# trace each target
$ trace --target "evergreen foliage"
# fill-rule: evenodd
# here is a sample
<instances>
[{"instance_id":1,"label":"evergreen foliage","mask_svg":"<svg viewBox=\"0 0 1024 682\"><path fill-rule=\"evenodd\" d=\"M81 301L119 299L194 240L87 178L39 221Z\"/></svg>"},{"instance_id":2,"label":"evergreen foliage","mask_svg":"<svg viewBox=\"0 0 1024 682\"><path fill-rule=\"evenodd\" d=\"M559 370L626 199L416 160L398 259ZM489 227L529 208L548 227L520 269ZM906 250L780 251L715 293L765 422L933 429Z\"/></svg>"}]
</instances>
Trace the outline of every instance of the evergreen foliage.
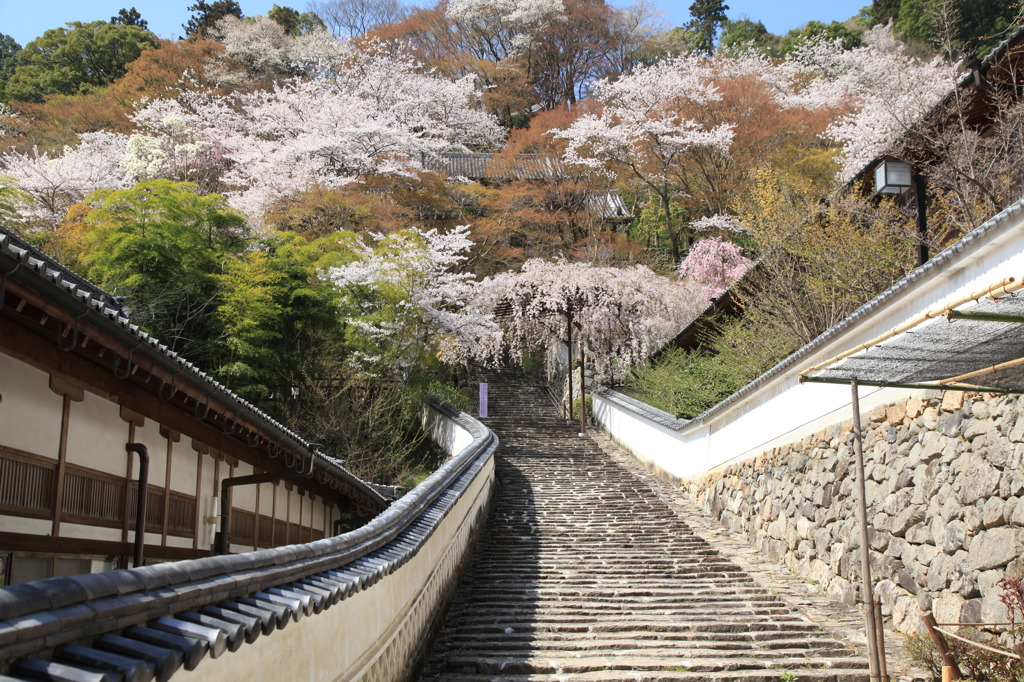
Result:
<instances>
[{"instance_id":1,"label":"evergreen foliage","mask_svg":"<svg viewBox=\"0 0 1024 682\"><path fill-rule=\"evenodd\" d=\"M129 9L120 9L117 15L110 19L110 24L116 24L137 26L144 29L148 29L148 22L142 18L140 14L134 6Z\"/></svg>"},{"instance_id":2,"label":"evergreen foliage","mask_svg":"<svg viewBox=\"0 0 1024 682\"><path fill-rule=\"evenodd\" d=\"M689 9L691 20L687 25L688 29L694 33L695 37L693 46L696 51L709 56L714 53L716 39L723 25L728 19L725 13L729 8L722 0L694 0Z\"/></svg>"},{"instance_id":3,"label":"evergreen foliage","mask_svg":"<svg viewBox=\"0 0 1024 682\"><path fill-rule=\"evenodd\" d=\"M215 0L211 3L204 0L198 0L187 9L194 14L183 27L186 32L186 36L191 38L208 36L223 17L230 15L239 19L243 18L241 7L236 0Z\"/></svg>"},{"instance_id":4,"label":"evergreen foliage","mask_svg":"<svg viewBox=\"0 0 1024 682\"><path fill-rule=\"evenodd\" d=\"M143 51L157 46L157 37L138 25L125 25L96 21L91 23L69 22L66 28L49 29L40 37L27 44L18 54L16 68L7 82L5 90L7 99L41 102L45 96L54 94L67 95L89 92L108 85L125 74L129 63L138 58Z\"/></svg>"}]
</instances>

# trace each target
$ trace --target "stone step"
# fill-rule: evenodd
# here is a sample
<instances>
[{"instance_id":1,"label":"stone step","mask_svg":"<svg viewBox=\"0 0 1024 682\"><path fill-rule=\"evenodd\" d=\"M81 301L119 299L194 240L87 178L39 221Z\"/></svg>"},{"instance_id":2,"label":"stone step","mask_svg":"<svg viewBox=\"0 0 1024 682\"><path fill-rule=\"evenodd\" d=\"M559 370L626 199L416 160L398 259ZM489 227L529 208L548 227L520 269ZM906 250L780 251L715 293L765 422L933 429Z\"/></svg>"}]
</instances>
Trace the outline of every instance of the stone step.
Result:
<instances>
[{"instance_id":1,"label":"stone step","mask_svg":"<svg viewBox=\"0 0 1024 682\"><path fill-rule=\"evenodd\" d=\"M598 446L555 413L541 388L492 382L489 425L501 440L496 455L497 489L491 513L467 573L435 641L422 680L609 680L741 680L775 682L788 671L804 682L867 680L866 663L844 644L767 591L688 528L685 520L647 485L609 459Z\"/></svg>"},{"instance_id":2,"label":"stone step","mask_svg":"<svg viewBox=\"0 0 1024 682\"><path fill-rule=\"evenodd\" d=\"M669 669L660 671L642 670L605 670L576 673L570 678L574 682L692 682L696 680L707 680L713 682L779 682L783 674L788 672L801 682L866 682L870 679L865 671L854 668L840 669L822 669L818 668L781 670L713 671L689 671L682 664ZM491 682L565 682L565 675L529 674L520 675L503 673L486 677ZM481 678L476 674L445 673L436 679L446 682L478 682Z\"/></svg>"}]
</instances>

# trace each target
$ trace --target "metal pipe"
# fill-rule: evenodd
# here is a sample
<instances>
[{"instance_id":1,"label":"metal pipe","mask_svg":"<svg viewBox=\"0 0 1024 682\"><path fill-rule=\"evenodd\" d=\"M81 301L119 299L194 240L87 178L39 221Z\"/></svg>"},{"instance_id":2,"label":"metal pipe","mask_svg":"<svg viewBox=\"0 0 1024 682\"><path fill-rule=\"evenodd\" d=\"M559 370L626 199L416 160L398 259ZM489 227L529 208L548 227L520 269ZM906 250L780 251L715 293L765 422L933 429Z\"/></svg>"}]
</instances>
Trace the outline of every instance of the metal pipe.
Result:
<instances>
[{"instance_id":1,"label":"metal pipe","mask_svg":"<svg viewBox=\"0 0 1024 682\"><path fill-rule=\"evenodd\" d=\"M573 353L572 342L572 331L573 317L571 311L567 313L567 336L568 374L568 413L562 416L567 420L571 420L573 407L573 389L572 382L573 364L572 357Z\"/></svg>"},{"instance_id":2,"label":"metal pipe","mask_svg":"<svg viewBox=\"0 0 1024 682\"><path fill-rule=\"evenodd\" d=\"M274 473L266 473L252 475L226 478L221 481L221 497L220 501L221 507L221 528L218 536L217 549L217 554L228 554L230 545L229 533L230 523L231 497L231 488L241 485L258 484L268 482L274 482L289 477Z\"/></svg>"},{"instance_id":3,"label":"metal pipe","mask_svg":"<svg viewBox=\"0 0 1024 682\"><path fill-rule=\"evenodd\" d=\"M856 480L855 485L858 522L860 533L860 547L862 590L862 599L865 615L870 679L874 682L880 679L880 668L877 647L877 635L874 611L871 578L867 520L865 478L859 399L858 383L856 379L851 382L853 423L854 449L856 464Z\"/></svg>"},{"instance_id":4,"label":"metal pipe","mask_svg":"<svg viewBox=\"0 0 1024 682\"><path fill-rule=\"evenodd\" d=\"M134 543L133 567L139 567L143 565L143 555L147 508L149 462L148 447L141 443L126 443L126 452L139 454L140 463L137 501L136 510L136 525Z\"/></svg>"},{"instance_id":5,"label":"metal pipe","mask_svg":"<svg viewBox=\"0 0 1024 682\"><path fill-rule=\"evenodd\" d=\"M981 385L965 384L944 384L937 382L911 382L889 381L875 381L859 379L859 384L863 386L889 388L930 389L981 392L1000 394L1024 394L1024 390L1001 387L993 387ZM799 379L803 383L814 383L847 385L851 379L841 377L835 378L806 376Z\"/></svg>"},{"instance_id":6,"label":"metal pipe","mask_svg":"<svg viewBox=\"0 0 1024 682\"><path fill-rule=\"evenodd\" d=\"M308 470L290 474L266 473L226 478L221 481L220 513L221 523L220 533L217 537L216 550L218 554L228 554L230 546L230 532L231 488L242 485L258 484L298 478L307 478L313 473L313 462L314 454L310 453ZM255 533L259 532L257 527Z\"/></svg>"}]
</instances>

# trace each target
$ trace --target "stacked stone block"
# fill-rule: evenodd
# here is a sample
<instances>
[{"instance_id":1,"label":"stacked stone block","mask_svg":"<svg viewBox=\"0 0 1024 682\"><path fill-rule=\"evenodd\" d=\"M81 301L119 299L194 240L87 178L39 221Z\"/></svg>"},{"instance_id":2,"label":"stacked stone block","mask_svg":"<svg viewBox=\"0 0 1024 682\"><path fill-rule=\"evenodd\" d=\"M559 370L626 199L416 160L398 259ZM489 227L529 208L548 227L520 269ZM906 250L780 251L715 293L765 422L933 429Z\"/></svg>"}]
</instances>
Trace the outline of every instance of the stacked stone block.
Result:
<instances>
[{"instance_id":1,"label":"stacked stone block","mask_svg":"<svg viewBox=\"0 0 1024 682\"><path fill-rule=\"evenodd\" d=\"M1024 405L1019 397L932 391L862 415L872 578L896 627L906 632L917 632L921 609L933 609L938 622L1005 622L999 580L1024 574ZM855 516L852 422L848 421L685 484L692 500L729 527L744 533L747 539L834 598L852 604L859 596L859 534Z\"/></svg>"}]
</instances>

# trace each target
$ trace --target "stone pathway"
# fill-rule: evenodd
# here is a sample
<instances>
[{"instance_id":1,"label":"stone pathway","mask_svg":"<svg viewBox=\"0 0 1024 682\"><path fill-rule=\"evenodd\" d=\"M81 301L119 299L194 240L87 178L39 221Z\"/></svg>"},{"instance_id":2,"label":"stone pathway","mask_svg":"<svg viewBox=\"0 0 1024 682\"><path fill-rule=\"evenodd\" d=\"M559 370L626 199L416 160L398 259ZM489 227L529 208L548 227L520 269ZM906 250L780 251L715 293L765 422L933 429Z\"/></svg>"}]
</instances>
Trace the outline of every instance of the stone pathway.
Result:
<instances>
[{"instance_id":1,"label":"stone pathway","mask_svg":"<svg viewBox=\"0 0 1024 682\"><path fill-rule=\"evenodd\" d=\"M842 640L852 644L866 658L866 643L863 611L830 599L816 587L777 562L766 557L738 532L726 527L694 506L683 490L664 482L602 432L595 429L590 432L591 439L617 464L648 484L653 492L673 508L697 534L713 546L725 557L737 564L760 584ZM891 680L901 682L924 682L931 679L929 672L917 666L909 659L903 646L905 638L902 633L887 628L885 638L888 670Z\"/></svg>"},{"instance_id":2,"label":"stone pathway","mask_svg":"<svg viewBox=\"0 0 1024 682\"><path fill-rule=\"evenodd\" d=\"M496 458L499 486L490 520L425 666L422 680L605 680L741 680L754 682L867 680L866 662L845 639L841 617L816 612L824 607L798 591L763 585L764 572L753 562L746 568L725 555L718 543L736 541L718 534L655 480L635 470L621 453L606 454L592 438L581 438L557 416L539 387L492 386L490 425L502 441Z\"/></svg>"}]
</instances>

